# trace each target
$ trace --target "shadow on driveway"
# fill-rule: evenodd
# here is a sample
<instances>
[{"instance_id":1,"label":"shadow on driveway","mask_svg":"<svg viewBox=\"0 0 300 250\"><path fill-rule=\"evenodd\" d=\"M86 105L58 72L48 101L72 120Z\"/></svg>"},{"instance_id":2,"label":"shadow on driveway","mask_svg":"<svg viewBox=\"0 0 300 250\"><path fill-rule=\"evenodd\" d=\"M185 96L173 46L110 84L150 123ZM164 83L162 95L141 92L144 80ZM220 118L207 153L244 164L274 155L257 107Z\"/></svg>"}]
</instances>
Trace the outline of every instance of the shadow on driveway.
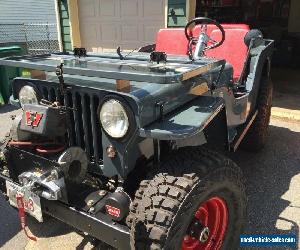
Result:
<instances>
[{"instance_id":1,"label":"shadow on driveway","mask_svg":"<svg viewBox=\"0 0 300 250\"><path fill-rule=\"evenodd\" d=\"M0 244L0 248L8 241L12 238L21 230L20 223L19 223L17 211L11 208L5 200L1 193L0 195Z\"/></svg>"},{"instance_id":2,"label":"shadow on driveway","mask_svg":"<svg viewBox=\"0 0 300 250\"><path fill-rule=\"evenodd\" d=\"M300 71L299 69L281 68L277 68L273 67L271 71L271 78L274 84L274 88L273 105L275 107L283 108L293 110L300 110Z\"/></svg>"},{"instance_id":3,"label":"shadow on driveway","mask_svg":"<svg viewBox=\"0 0 300 250\"><path fill-rule=\"evenodd\" d=\"M0 106L0 114L2 114L14 111L19 109L19 108L12 105L7 104L9 105Z\"/></svg>"},{"instance_id":4,"label":"shadow on driveway","mask_svg":"<svg viewBox=\"0 0 300 250\"><path fill-rule=\"evenodd\" d=\"M300 187L300 149L299 145L300 139L300 133L294 132L287 128L270 126L270 136L267 146L259 153L251 153L240 151L232 157L235 161L243 170L246 181L247 192L248 196L248 223L245 230L245 234L295 234L299 240L300 210L300 197L299 193ZM270 247L260 247L259 249L270 249ZM284 249L281 247L271 247L273 249ZM300 130L300 124L296 125ZM240 249L248 249L244 247Z\"/></svg>"}]
</instances>

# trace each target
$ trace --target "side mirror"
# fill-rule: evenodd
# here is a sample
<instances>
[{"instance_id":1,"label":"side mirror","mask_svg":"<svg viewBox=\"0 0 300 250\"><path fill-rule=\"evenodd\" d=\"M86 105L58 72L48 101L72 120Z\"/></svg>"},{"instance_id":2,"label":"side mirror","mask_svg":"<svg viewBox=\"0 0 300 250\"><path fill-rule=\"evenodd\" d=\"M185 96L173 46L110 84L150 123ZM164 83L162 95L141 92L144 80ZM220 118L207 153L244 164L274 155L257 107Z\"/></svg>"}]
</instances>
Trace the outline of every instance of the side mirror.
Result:
<instances>
[{"instance_id":1,"label":"side mirror","mask_svg":"<svg viewBox=\"0 0 300 250\"><path fill-rule=\"evenodd\" d=\"M245 43L247 47L249 47L251 43L252 40L253 42L252 46L254 46L255 47L261 44L263 40L263 35L261 31L257 29L253 29L251 30L245 35L244 42Z\"/></svg>"}]
</instances>

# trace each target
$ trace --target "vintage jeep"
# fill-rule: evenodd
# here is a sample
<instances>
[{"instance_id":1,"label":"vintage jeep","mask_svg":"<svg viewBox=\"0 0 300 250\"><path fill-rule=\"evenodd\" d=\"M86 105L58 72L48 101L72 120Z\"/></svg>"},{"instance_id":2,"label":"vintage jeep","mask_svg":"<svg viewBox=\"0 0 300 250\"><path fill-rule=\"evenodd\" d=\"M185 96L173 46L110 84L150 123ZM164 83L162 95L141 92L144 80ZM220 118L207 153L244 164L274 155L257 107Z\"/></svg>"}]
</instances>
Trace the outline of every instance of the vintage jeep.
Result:
<instances>
[{"instance_id":1,"label":"vintage jeep","mask_svg":"<svg viewBox=\"0 0 300 250\"><path fill-rule=\"evenodd\" d=\"M50 215L111 246L120 249L237 249L246 216L246 194L241 171L236 164L223 155L236 150L240 145L249 150L258 150L265 144L272 100L272 85L270 79L270 63L274 41L264 39L261 32L240 24L222 25L208 18L195 18L183 29L163 29L158 32L156 45L143 47L139 52L126 54L118 48L117 53L92 54L81 48L74 49L74 53L59 53L50 55L14 57L2 59L0 64L31 69L32 77L16 78L13 83L12 103L23 106L23 116L14 118L12 129L1 147L2 155L0 169L1 189L11 205L18 208L22 225L25 231L25 210L41 222L46 215Z\"/></svg>"}]
</instances>

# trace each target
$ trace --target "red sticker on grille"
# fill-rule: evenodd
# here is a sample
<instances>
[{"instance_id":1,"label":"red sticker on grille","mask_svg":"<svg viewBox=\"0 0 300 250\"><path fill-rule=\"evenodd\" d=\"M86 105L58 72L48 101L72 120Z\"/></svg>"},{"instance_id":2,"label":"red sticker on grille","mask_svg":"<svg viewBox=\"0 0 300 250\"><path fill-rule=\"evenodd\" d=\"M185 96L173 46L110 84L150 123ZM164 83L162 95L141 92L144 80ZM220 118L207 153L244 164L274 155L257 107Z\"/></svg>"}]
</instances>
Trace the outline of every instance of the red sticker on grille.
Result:
<instances>
[{"instance_id":1,"label":"red sticker on grille","mask_svg":"<svg viewBox=\"0 0 300 250\"><path fill-rule=\"evenodd\" d=\"M106 207L106 210L108 214L115 217L119 217L121 212L121 210L117 208L113 207L109 205L104 206Z\"/></svg>"},{"instance_id":2,"label":"red sticker on grille","mask_svg":"<svg viewBox=\"0 0 300 250\"><path fill-rule=\"evenodd\" d=\"M42 119L43 116L44 115L37 112L34 113L29 111L27 111L25 112L26 124L27 126L38 127Z\"/></svg>"}]
</instances>

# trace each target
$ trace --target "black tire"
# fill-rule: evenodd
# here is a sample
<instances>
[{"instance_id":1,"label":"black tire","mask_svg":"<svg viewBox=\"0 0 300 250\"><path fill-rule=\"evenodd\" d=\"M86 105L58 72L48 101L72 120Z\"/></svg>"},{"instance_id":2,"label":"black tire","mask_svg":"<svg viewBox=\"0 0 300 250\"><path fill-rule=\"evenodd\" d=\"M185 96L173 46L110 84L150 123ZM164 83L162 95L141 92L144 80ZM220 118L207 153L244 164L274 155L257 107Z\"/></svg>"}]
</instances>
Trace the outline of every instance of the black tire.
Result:
<instances>
[{"instance_id":1,"label":"black tire","mask_svg":"<svg viewBox=\"0 0 300 250\"><path fill-rule=\"evenodd\" d=\"M239 237L242 231L246 215L246 201L245 188L242 179L242 174L237 165L227 158L215 152L202 149L186 148L177 152L172 156L149 178L141 182L131 206L131 216L132 220L131 229L131 243L132 249L181 249L181 243L188 227L194 216L195 211L205 201L216 196L220 197L226 202L228 210L228 225L225 237L222 246L223 249L237 249L239 244Z\"/></svg>"},{"instance_id":2,"label":"black tire","mask_svg":"<svg viewBox=\"0 0 300 250\"><path fill-rule=\"evenodd\" d=\"M273 85L271 80L267 77L263 77L261 81L260 91L258 96L257 103L258 114L255 120L246 135L242 142L241 146L243 150L257 152L261 150L265 146L268 134L268 129L270 120L272 104L273 89Z\"/></svg>"}]
</instances>

